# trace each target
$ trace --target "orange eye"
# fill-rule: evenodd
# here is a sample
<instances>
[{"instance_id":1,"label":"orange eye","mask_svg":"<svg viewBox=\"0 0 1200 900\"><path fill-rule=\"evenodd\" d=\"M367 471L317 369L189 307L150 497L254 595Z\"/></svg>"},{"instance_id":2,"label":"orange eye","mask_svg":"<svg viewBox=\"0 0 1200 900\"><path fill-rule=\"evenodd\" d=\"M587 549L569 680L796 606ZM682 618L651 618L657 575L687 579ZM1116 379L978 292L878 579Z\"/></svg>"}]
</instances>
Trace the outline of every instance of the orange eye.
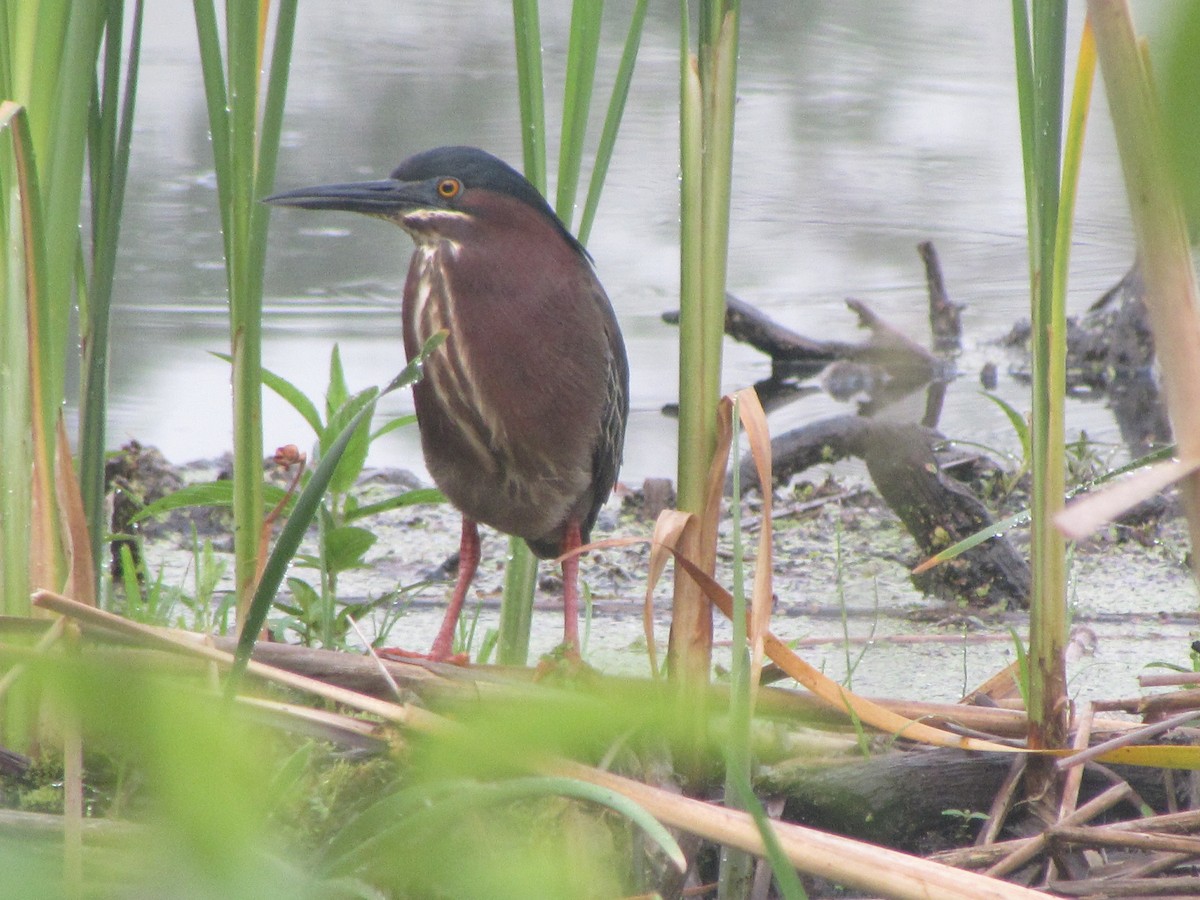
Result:
<instances>
[{"instance_id":1,"label":"orange eye","mask_svg":"<svg viewBox=\"0 0 1200 900\"><path fill-rule=\"evenodd\" d=\"M439 195L445 199L450 199L456 196L461 192L462 188L461 182L454 178L445 178L439 182L436 189Z\"/></svg>"}]
</instances>

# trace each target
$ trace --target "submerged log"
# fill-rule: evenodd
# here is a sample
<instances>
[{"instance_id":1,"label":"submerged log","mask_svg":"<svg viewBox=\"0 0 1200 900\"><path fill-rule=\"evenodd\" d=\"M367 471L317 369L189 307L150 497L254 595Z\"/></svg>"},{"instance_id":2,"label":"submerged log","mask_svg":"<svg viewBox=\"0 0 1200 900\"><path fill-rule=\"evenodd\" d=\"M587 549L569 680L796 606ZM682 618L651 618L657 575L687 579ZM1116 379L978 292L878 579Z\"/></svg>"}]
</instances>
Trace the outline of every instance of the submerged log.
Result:
<instances>
[{"instance_id":1,"label":"submerged log","mask_svg":"<svg viewBox=\"0 0 1200 900\"><path fill-rule=\"evenodd\" d=\"M811 466L851 456L864 459L882 497L904 522L926 558L992 524L987 508L962 484L943 475L931 447L944 439L935 431L951 366L884 320L863 301L851 298L845 301L871 335L858 344L815 340L792 332L731 295L727 302L726 331L736 339L745 341L771 355L773 378L780 379L795 365L803 375L821 370L824 390L837 399L863 398L857 416L835 416L809 425L772 440L773 473L778 484ZM1027 564L1002 535L913 580L919 589L947 600L964 600L973 605L1028 606L1031 577ZM957 349L961 334L961 305L950 300L934 246L927 241L919 246L928 285L930 326L936 344L943 350ZM869 417L927 384L929 390L920 424L898 425L880 422ZM741 463L742 484L756 485L755 465L748 458Z\"/></svg>"}]
</instances>

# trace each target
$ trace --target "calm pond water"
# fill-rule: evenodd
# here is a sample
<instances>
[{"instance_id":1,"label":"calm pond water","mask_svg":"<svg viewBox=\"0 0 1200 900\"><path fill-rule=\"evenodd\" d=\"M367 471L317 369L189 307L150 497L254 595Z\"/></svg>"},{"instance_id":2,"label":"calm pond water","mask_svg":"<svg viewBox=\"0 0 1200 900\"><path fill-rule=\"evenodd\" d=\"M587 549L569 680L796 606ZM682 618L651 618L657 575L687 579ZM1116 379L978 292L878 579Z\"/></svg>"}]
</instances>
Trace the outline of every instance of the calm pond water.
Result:
<instances>
[{"instance_id":1,"label":"calm pond water","mask_svg":"<svg viewBox=\"0 0 1200 900\"><path fill-rule=\"evenodd\" d=\"M744 4L729 289L785 324L813 337L862 338L843 299L854 295L921 342L929 341L924 274L914 246L934 240L954 299L964 303L967 345L941 421L946 433L1011 447L1016 441L1000 410L980 398L978 367L989 359L1001 364L1000 394L1027 409L1027 388L1005 374L1006 358L990 343L1028 313L1025 223L1009 4L986 0L955 5L952 16L938 0L758 1ZM190 4L150 4L116 295L110 445L134 438L159 447L174 462L213 456L231 447L227 367L209 352L226 350L225 288L207 124ZM277 184L281 188L382 176L410 153L446 142L476 144L521 164L509 5L456 0L373 0L348 4L302 3ZM676 331L659 317L677 303L677 5L653 4L626 117L589 247L623 325L631 357L633 406L623 480L674 473L674 424L660 410L677 398ZM314 396L322 395L330 349L339 343L352 388L385 383L401 366L399 297L411 244L398 229L351 214L278 211L272 221L266 291L264 364ZM1078 206L1069 309L1078 313L1124 273L1133 256L1126 207L1101 85L1098 81ZM568 3L543 6L549 114L557 117ZM312 443L304 423L273 395L266 395L265 446ZM599 123L631 3L612 2L606 17L601 57L605 81L594 102ZM725 386L734 390L766 376L767 358L732 341L726 345ZM415 431L390 434L373 449L373 464L421 469ZM847 408L818 394L771 415L776 433ZM1114 442L1117 431L1100 403L1071 403L1069 429ZM408 397L390 397L385 412L405 411ZM1080 9L1069 40L1077 42Z\"/></svg>"}]
</instances>

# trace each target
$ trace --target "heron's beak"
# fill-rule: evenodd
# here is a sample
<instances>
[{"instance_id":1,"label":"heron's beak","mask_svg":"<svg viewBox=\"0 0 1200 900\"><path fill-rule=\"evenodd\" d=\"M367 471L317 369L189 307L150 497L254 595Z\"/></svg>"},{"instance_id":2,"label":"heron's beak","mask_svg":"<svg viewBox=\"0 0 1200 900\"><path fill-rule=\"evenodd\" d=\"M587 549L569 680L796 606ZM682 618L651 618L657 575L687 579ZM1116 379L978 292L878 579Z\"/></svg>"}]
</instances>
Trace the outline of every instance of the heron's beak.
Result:
<instances>
[{"instance_id":1,"label":"heron's beak","mask_svg":"<svg viewBox=\"0 0 1200 900\"><path fill-rule=\"evenodd\" d=\"M439 208L444 205L437 196L434 181L410 182L388 179L384 180L314 186L280 193L264 198L263 202L277 205L319 210L342 210L390 218L417 208Z\"/></svg>"}]
</instances>

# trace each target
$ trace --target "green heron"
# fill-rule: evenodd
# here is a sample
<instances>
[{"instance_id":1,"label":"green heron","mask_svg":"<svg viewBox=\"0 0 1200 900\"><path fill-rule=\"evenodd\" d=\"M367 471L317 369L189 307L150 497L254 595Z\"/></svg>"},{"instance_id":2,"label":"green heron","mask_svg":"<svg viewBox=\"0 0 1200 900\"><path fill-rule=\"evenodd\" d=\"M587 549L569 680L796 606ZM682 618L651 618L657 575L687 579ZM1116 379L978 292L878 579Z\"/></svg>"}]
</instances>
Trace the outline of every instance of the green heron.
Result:
<instances>
[{"instance_id":1,"label":"green heron","mask_svg":"<svg viewBox=\"0 0 1200 900\"><path fill-rule=\"evenodd\" d=\"M432 335L445 328L449 337L425 362L423 378L414 386L414 401L425 461L435 483L463 516L458 576L450 604L428 657L437 661L451 658L455 627L481 555L477 522L522 539L543 560L570 553L587 541L599 511L613 488L621 459L628 404L628 363L616 318L587 253L529 181L498 158L472 147L441 147L409 157L385 180L319 186L277 194L266 202L309 209L347 210L382 218L402 227L415 242L403 295L403 335L407 358L413 358ZM578 556L563 558L564 642L568 654L578 654Z\"/></svg>"}]
</instances>

